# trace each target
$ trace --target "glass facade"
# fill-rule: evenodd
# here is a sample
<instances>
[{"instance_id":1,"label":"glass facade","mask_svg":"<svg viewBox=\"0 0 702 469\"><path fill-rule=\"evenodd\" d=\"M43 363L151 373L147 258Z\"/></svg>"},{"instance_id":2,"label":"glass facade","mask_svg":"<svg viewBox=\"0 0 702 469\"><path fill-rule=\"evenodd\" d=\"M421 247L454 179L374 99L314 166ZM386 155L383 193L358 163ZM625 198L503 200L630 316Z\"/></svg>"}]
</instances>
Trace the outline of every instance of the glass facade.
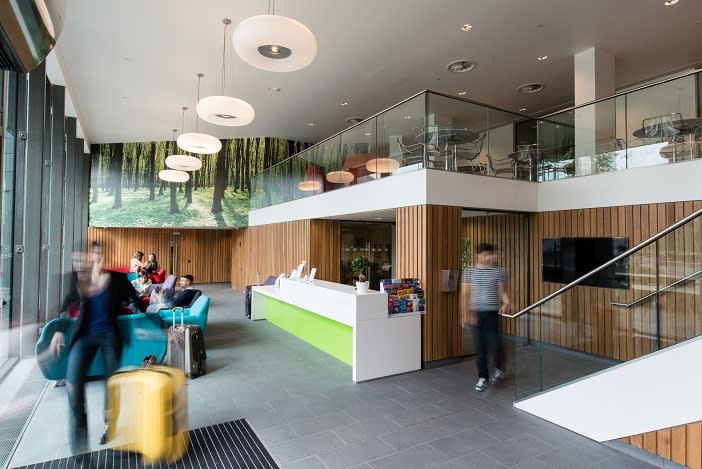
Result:
<instances>
[{"instance_id":1,"label":"glass facade","mask_svg":"<svg viewBox=\"0 0 702 469\"><path fill-rule=\"evenodd\" d=\"M75 119L65 117L65 91L63 87L51 85L47 80L43 63L28 75L2 71L2 136L0 153L2 172L0 183L0 209L2 216L0 233L0 375L7 368L2 365L13 359L33 356L39 329L47 321L58 315L70 268L71 251L86 249L87 219L87 184L74 184L70 181L85 181L89 175L89 158L84 154L83 141L75 136ZM66 134L66 123L73 121L73 134ZM66 205L67 193L73 203Z\"/></svg>"}]
</instances>

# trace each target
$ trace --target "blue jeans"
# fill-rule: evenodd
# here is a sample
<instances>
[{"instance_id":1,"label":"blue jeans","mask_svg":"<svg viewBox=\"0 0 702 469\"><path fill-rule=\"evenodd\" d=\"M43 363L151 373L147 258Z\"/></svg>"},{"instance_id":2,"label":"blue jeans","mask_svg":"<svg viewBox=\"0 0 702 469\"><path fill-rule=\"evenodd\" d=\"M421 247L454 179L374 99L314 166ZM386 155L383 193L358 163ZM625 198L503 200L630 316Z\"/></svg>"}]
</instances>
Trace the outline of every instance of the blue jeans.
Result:
<instances>
[{"instance_id":1,"label":"blue jeans","mask_svg":"<svg viewBox=\"0 0 702 469\"><path fill-rule=\"evenodd\" d=\"M102 349L104 371L106 380L114 373L118 365L117 356L118 348L117 337L113 334L99 334L80 337L71 347L69 351L66 378L66 383L70 412L70 426L71 448L74 454L82 453L88 451L87 436L87 418L85 400L85 375L98 349ZM107 390L105 390L105 412L107 408ZM109 420L105 414L105 421Z\"/></svg>"},{"instance_id":2,"label":"blue jeans","mask_svg":"<svg viewBox=\"0 0 702 469\"><path fill-rule=\"evenodd\" d=\"M477 348L477 365L479 378L489 378L488 365L488 355L491 351L494 355L494 367L503 371L503 353L501 341L501 336L499 328L499 317L497 311L476 311L478 323L474 328L474 338Z\"/></svg>"}]
</instances>

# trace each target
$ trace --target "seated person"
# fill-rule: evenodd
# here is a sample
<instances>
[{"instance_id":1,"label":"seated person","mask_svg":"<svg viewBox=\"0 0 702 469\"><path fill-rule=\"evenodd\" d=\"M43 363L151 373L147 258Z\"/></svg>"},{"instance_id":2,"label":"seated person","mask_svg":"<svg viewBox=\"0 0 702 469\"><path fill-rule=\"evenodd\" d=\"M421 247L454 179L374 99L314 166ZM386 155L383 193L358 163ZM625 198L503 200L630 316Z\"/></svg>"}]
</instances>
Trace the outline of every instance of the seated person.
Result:
<instances>
[{"instance_id":1,"label":"seated person","mask_svg":"<svg viewBox=\"0 0 702 469\"><path fill-rule=\"evenodd\" d=\"M151 312L149 313L157 312L161 309L169 309L175 306L173 298L164 290L160 287L156 287L152 292L150 298L149 304L145 312Z\"/></svg>"},{"instance_id":2,"label":"seated person","mask_svg":"<svg viewBox=\"0 0 702 469\"><path fill-rule=\"evenodd\" d=\"M179 280L180 291L174 299L175 306L185 307L189 306L193 299L196 293L196 289L194 289L193 284L194 279L192 275L188 274L187 275L181 276Z\"/></svg>"},{"instance_id":3,"label":"seated person","mask_svg":"<svg viewBox=\"0 0 702 469\"><path fill-rule=\"evenodd\" d=\"M141 296L149 295L152 287L152 284L145 269L139 270L137 279L136 279L131 282L133 286L137 293Z\"/></svg>"},{"instance_id":4,"label":"seated person","mask_svg":"<svg viewBox=\"0 0 702 469\"><path fill-rule=\"evenodd\" d=\"M142 260L144 256L143 252L140 251L136 251L133 256L130 262L130 272L138 272L141 268L145 267L146 264L142 262Z\"/></svg>"},{"instance_id":5,"label":"seated person","mask_svg":"<svg viewBox=\"0 0 702 469\"><path fill-rule=\"evenodd\" d=\"M148 257L147 261L145 265L145 268L148 274L158 273L159 269L159 265L156 259L156 254L154 253L150 253Z\"/></svg>"}]
</instances>

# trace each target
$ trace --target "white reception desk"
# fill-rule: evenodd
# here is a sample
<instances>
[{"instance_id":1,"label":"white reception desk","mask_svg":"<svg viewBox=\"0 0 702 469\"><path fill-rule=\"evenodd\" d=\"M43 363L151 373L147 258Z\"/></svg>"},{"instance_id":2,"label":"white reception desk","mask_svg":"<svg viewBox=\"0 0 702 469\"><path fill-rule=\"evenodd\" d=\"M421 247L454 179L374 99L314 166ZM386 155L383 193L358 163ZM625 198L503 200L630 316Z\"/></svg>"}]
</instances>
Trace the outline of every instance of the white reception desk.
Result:
<instances>
[{"instance_id":1,"label":"white reception desk","mask_svg":"<svg viewBox=\"0 0 702 469\"><path fill-rule=\"evenodd\" d=\"M253 286L252 291L251 319L265 319L352 366L354 382L362 381L421 369L421 317L417 314L388 317L387 294L375 291L357 295L355 287L319 280L307 282L301 280L281 279L280 286Z\"/></svg>"}]
</instances>

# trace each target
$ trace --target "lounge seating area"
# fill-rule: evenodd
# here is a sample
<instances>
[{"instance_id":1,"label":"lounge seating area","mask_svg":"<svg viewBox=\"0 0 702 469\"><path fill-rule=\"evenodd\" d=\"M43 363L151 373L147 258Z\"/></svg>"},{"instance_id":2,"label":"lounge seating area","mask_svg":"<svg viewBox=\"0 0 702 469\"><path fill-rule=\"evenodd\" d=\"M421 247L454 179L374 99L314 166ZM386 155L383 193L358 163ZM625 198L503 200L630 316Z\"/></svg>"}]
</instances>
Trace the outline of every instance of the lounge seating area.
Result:
<instances>
[{"instance_id":1,"label":"lounge seating area","mask_svg":"<svg viewBox=\"0 0 702 469\"><path fill-rule=\"evenodd\" d=\"M173 316L173 309L165 309L155 313L145 313L129 314L121 316L117 319L123 343L123 350L118 367L141 366L144 358L149 355L155 355L157 362L162 362L165 357L167 344L167 338L166 329L172 324ZM53 336L60 326L66 326L65 342L69 344L78 318L57 318L50 321L43 327L35 349L38 364L43 376L47 379L56 380L65 378L67 363L67 354L61 354L58 358L54 358L48 350ZM184 324L199 326L205 335L209 313L210 297L205 295L198 294L192 305L183 309L183 320ZM104 374L102 354L99 350L87 371L87 376L100 376ZM178 312L177 319L178 324L180 320Z\"/></svg>"}]
</instances>

